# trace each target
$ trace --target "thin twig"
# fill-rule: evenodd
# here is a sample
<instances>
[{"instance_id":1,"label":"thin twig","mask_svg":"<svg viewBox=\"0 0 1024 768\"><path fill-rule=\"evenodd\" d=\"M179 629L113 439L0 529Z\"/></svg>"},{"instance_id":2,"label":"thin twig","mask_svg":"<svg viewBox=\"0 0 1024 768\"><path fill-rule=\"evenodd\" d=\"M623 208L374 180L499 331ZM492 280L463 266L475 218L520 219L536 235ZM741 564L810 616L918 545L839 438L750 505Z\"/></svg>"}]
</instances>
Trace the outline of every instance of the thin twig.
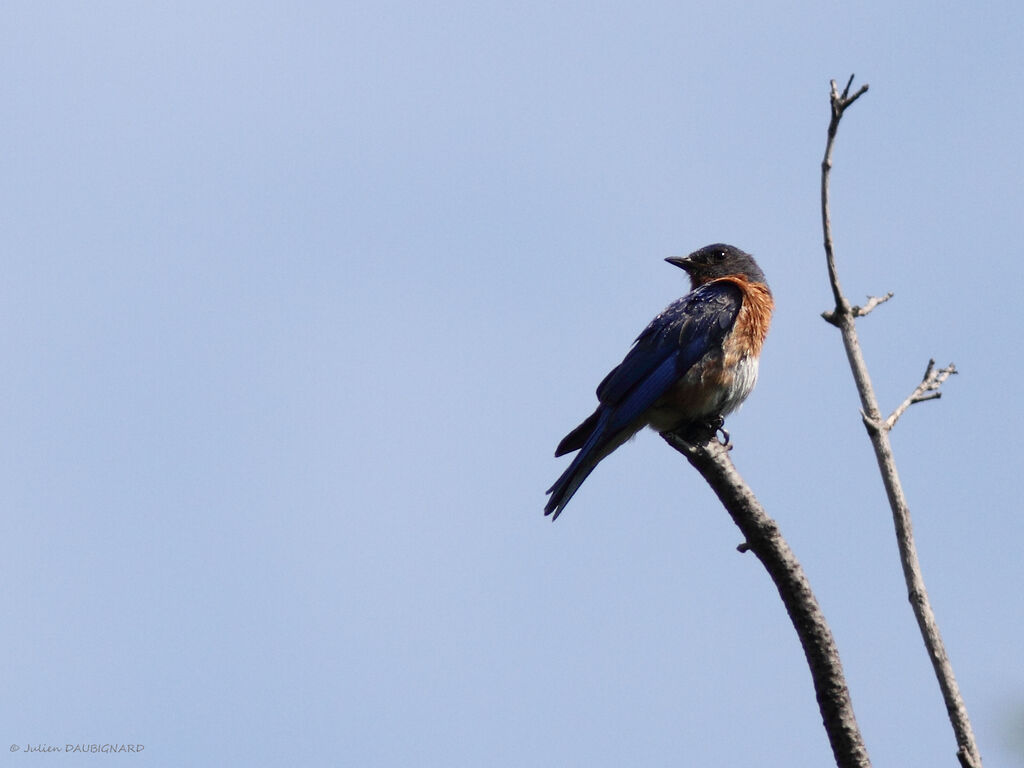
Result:
<instances>
[{"instance_id":1,"label":"thin twig","mask_svg":"<svg viewBox=\"0 0 1024 768\"><path fill-rule=\"evenodd\" d=\"M868 89L866 83L851 97L849 91L853 76L840 94L835 81L831 82L831 117L822 168L821 201L826 263L836 305L830 321L840 329L848 359L861 401L861 413L874 449L892 512L898 545L909 598L938 681L957 743L957 756L963 768L982 768L982 763L965 706L929 602L915 547L909 510L898 475L889 437L890 428L911 403L936 397L940 383L938 373L934 381L926 385L933 365L929 368L917 399L912 395L905 407L901 405L888 420L883 421L860 348L855 326L856 314L842 292L836 271L829 205L829 179L832 166L832 152L838 125L846 108ZM951 364L942 378L943 382L955 369Z\"/></svg>"},{"instance_id":2,"label":"thin twig","mask_svg":"<svg viewBox=\"0 0 1024 768\"><path fill-rule=\"evenodd\" d=\"M866 316L874 309L881 304L891 299L895 294L890 291L885 296L879 297L868 297L868 302L862 307L854 305L851 309L856 317L862 317Z\"/></svg>"},{"instance_id":3,"label":"thin twig","mask_svg":"<svg viewBox=\"0 0 1024 768\"><path fill-rule=\"evenodd\" d=\"M739 474L730 458L728 449L716 440L700 444L690 444L677 434L666 433L661 436L698 470L716 493L746 539L739 551L753 551L773 579L801 642L811 673L819 707L837 765L841 768L869 768L870 762L856 721L838 653L833 637L802 568L773 520L768 516L752 491Z\"/></svg>"},{"instance_id":4,"label":"thin twig","mask_svg":"<svg viewBox=\"0 0 1024 768\"><path fill-rule=\"evenodd\" d=\"M895 295L891 291L881 297L868 297L868 301L863 307L856 305L852 306L850 309L854 317L862 317L866 316L878 306L890 300ZM838 327L839 321L834 311L825 311L820 314L827 322Z\"/></svg>"},{"instance_id":5,"label":"thin twig","mask_svg":"<svg viewBox=\"0 0 1024 768\"><path fill-rule=\"evenodd\" d=\"M925 373L921 382L915 389L893 412L885 421L884 426L886 430L891 430L905 411L913 404L941 398L940 387L950 376L957 373L954 363L940 369L936 369L934 359L930 359Z\"/></svg>"},{"instance_id":6,"label":"thin twig","mask_svg":"<svg viewBox=\"0 0 1024 768\"><path fill-rule=\"evenodd\" d=\"M831 118L828 129L828 139L822 165L822 175L821 188L824 241L828 271L837 308L848 312L849 305L841 291L835 266L830 216L828 201L828 191L829 179L832 166L832 152L838 126L845 109L868 91L868 84L862 85L852 97L848 94L854 78L852 74L840 95L835 80L831 81Z\"/></svg>"}]
</instances>

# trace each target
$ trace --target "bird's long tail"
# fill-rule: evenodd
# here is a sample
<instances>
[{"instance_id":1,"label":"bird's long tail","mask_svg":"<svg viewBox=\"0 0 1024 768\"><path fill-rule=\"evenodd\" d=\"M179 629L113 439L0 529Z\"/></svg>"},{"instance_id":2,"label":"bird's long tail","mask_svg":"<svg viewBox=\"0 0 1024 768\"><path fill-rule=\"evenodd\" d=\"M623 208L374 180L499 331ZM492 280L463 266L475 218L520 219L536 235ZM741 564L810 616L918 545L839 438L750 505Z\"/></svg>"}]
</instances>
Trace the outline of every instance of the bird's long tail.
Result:
<instances>
[{"instance_id":1,"label":"bird's long tail","mask_svg":"<svg viewBox=\"0 0 1024 768\"><path fill-rule=\"evenodd\" d=\"M566 470L546 493L551 495L544 509L545 515L552 515L552 520L556 519L583 482L596 466L599 459L590 457L587 453L581 451Z\"/></svg>"},{"instance_id":2,"label":"bird's long tail","mask_svg":"<svg viewBox=\"0 0 1024 768\"><path fill-rule=\"evenodd\" d=\"M639 429L640 425L608 434L610 412L600 410L580 426L592 426L592 430L569 466L547 492L551 496L545 507L545 515L552 515L552 520L556 519L585 480L597 465L602 460L631 437ZM560 452L567 441L575 435L578 439L580 427L578 427L563 442L559 447Z\"/></svg>"}]
</instances>

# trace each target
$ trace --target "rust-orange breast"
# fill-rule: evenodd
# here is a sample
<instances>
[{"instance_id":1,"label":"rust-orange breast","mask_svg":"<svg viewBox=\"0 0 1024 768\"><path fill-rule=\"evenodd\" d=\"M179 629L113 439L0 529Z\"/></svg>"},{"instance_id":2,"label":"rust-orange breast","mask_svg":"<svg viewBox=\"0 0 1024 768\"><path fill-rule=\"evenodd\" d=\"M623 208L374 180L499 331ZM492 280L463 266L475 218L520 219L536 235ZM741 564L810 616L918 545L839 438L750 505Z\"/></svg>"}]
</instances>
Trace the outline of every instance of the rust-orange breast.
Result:
<instances>
[{"instance_id":1,"label":"rust-orange breast","mask_svg":"<svg viewBox=\"0 0 1024 768\"><path fill-rule=\"evenodd\" d=\"M739 287L743 296L742 304L726 344L724 366L728 368L737 363L741 357L759 357L768 330L774 306L774 302L770 290L762 283L753 283L741 277L725 277L711 282L731 282Z\"/></svg>"}]
</instances>

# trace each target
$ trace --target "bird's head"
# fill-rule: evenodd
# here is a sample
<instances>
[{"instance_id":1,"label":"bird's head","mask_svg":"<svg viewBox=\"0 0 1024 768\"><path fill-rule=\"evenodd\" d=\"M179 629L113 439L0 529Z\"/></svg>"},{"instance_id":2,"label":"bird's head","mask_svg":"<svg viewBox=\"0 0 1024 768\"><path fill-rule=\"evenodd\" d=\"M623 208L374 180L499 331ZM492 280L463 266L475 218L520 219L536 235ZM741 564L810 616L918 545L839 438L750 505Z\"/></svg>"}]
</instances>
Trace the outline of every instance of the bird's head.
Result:
<instances>
[{"instance_id":1,"label":"bird's head","mask_svg":"<svg viewBox=\"0 0 1024 768\"><path fill-rule=\"evenodd\" d=\"M741 276L752 282L766 284L765 276L751 255L733 246L725 244L713 244L704 247L685 257L668 257L666 261L685 270L691 279L691 288L694 289L714 279L730 276Z\"/></svg>"}]
</instances>

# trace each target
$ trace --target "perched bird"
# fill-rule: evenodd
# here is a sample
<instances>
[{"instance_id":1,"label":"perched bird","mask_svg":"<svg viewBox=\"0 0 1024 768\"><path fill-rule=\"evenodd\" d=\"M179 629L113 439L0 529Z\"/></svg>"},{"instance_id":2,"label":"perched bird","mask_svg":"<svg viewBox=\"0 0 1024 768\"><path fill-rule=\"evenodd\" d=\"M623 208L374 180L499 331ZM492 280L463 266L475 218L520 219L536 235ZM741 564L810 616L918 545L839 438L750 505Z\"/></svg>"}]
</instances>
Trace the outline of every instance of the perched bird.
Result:
<instances>
[{"instance_id":1,"label":"perched bird","mask_svg":"<svg viewBox=\"0 0 1024 768\"><path fill-rule=\"evenodd\" d=\"M713 435L724 423L723 417L738 408L756 385L759 356L775 304L763 273L751 255L727 244L712 244L684 257L669 257L666 261L685 270L691 279L691 292L666 307L638 337L623 361L606 376L596 390L599 404L595 412L561 441L555 452L556 457L579 450L571 464L549 490L545 513L556 518L597 464L646 425L660 432Z\"/></svg>"}]
</instances>

